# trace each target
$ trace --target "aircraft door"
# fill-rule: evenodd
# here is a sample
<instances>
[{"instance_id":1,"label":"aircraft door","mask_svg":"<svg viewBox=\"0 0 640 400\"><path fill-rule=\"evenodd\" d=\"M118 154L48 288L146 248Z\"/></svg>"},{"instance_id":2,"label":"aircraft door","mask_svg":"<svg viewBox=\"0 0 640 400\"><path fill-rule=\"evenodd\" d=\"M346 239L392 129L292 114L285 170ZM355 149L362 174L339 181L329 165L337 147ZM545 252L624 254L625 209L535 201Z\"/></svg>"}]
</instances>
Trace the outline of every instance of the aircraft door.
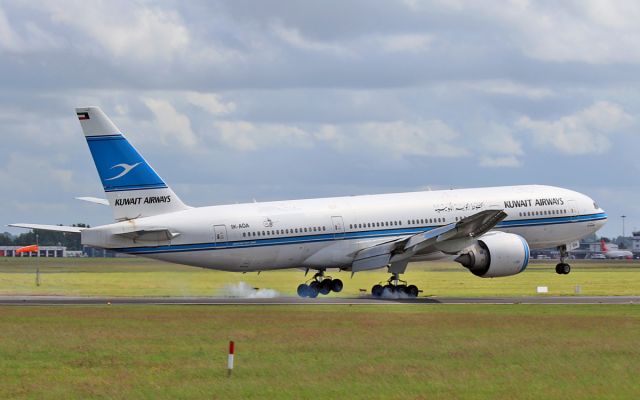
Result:
<instances>
[{"instance_id":1,"label":"aircraft door","mask_svg":"<svg viewBox=\"0 0 640 400\"><path fill-rule=\"evenodd\" d=\"M343 218L340 216L332 216L332 225L334 233L334 239L341 239L345 237Z\"/></svg>"},{"instance_id":2,"label":"aircraft door","mask_svg":"<svg viewBox=\"0 0 640 400\"><path fill-rule=\"evenodd\" d=\"M216 225L213 227L214 231L214 240L216 244L227 242L228 238L227 237L227 232L226 225Z\"/></svg>"}]
</instances>

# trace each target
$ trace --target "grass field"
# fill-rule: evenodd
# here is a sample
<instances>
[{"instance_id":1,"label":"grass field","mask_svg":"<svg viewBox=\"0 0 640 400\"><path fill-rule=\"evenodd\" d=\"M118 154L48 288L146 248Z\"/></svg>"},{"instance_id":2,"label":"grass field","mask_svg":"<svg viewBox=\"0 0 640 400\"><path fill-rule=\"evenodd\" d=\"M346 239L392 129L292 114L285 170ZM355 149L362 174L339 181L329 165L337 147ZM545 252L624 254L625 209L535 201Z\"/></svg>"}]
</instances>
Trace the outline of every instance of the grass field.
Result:
<instances>
[{"instance_id":1,"label":"grass field","mask_svg":"<svg viewBox=\"0 0 640 400\"><path fill-rule=\"evenodd\" d=\"M15 259L5 258L0 260L0 295L28 295L139 296L213 296L222 294L225 285L244 281L256 287L273 289L284 295L295 295L296 286L305 279L302 270L275 271L243 274L222 272L133 258L123 259ZM557 275L554 271L555 262L531 264L525 272L512 277L483 279L474 276L456 263L444 262L411 264L403 278L425 290L421 295L450 296L518 296L535 295L536 286L548 286L550 295L575 295L576 286L580 287L580 295L640 295L640 263L623 261L593 263L573 262L573 269L570 275ZM357 296L360 288L368 291L373 284L386 279L389 275L383 270L359 273L352 278L348 272L337 273L331 272L332 276L341 278L346 285L340 296ZM36 287L34 272L38 264L41 272L41 286Z\"/></svg>"},{"instance_id":2,"label":"grass field","mask_svg":"<svg viewBox=\"0 0 640 400\"><path fill-rule=\"evenodd\" d=\"M306 399L640 399L640 308L635 306L447 305L384 305L380 306L152 306L0 307L0 399L73 399ZM236 340L236 368L231 378L226 377L226 352L229 339Z\"/></svg>"}]
</instances>

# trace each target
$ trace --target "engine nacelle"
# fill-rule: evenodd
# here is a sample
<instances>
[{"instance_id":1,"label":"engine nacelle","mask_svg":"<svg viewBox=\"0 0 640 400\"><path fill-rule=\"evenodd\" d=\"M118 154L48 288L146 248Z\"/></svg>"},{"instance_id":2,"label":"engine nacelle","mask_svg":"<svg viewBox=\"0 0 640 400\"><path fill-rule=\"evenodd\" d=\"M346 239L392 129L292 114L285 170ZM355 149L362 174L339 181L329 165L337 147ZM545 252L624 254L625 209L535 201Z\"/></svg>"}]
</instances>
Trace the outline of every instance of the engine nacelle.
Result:
<instances>
[{"instance_id":1,"label":"engine nacelle","mask_svg":"<svg viewBox=\"0 0 640 400\"><path fill-rule=\"evenodd\" d=\"M455 260L467 268L475 275L481 277L501 277L515 275L525 270L528 264L529 258L529 246L525 239L518 235L501 232L489 232L478 239L475 244L464 250L461 253Z\"/></svg>"}]
</instances>

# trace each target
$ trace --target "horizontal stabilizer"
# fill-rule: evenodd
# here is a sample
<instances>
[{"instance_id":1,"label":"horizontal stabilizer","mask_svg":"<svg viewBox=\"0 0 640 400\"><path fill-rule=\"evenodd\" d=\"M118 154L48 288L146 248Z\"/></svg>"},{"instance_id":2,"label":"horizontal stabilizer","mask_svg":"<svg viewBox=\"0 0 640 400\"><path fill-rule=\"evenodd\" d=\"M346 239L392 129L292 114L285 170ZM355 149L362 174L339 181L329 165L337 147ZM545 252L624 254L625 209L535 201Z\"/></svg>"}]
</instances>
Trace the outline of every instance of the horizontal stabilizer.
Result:
<instances>
[{"instance_id":1,"label":"horizontal stabilizer","mask_svg":"<svg viewBox=\"0 0 640 400\"><path fill-rule=\"evenodd\" d=\"M36 230L40 230L61 232L70 233L81 233L82 230L87 228L76 227L68 226L48 225L38 224L34 224L16 223L14 224L10 224L7 226L13 227L29 229Z\"/></svg>"},{"instance_id":2,"label":"horizontal stabilizer","mask_svg":"<svg viewBox=\"0 0 640 400\"><path fill-rule=\"evenodd\" d=\"M109 202L107 199L94 197L76 197L77 200L79 200L88 202L96 204L105 205L109 206Z\"/></svg>"}]
</instances>

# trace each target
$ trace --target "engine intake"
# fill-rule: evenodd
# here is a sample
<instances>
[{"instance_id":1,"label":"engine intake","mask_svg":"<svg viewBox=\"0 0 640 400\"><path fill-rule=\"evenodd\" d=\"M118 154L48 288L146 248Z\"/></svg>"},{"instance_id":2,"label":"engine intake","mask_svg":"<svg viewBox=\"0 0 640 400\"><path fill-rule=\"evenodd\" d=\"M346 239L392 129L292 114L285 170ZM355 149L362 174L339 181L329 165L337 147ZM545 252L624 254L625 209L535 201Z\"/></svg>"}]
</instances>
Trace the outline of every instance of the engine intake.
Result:
<instances>
[{"instance_id":1,"label":"engine intake","mask_svg":"<svg viewBox=\"0 0 640 400\"><path fill-rule=\"evenodd\" d=\"M461 254L454 260L467 268L475 275L481 277L501 277L515 275L525 270L528 264L529 258L529 246L525 239L518 235L501 232L489 232L478 239L475 244L462 251Z\"/></svg>"}]
</instances>

